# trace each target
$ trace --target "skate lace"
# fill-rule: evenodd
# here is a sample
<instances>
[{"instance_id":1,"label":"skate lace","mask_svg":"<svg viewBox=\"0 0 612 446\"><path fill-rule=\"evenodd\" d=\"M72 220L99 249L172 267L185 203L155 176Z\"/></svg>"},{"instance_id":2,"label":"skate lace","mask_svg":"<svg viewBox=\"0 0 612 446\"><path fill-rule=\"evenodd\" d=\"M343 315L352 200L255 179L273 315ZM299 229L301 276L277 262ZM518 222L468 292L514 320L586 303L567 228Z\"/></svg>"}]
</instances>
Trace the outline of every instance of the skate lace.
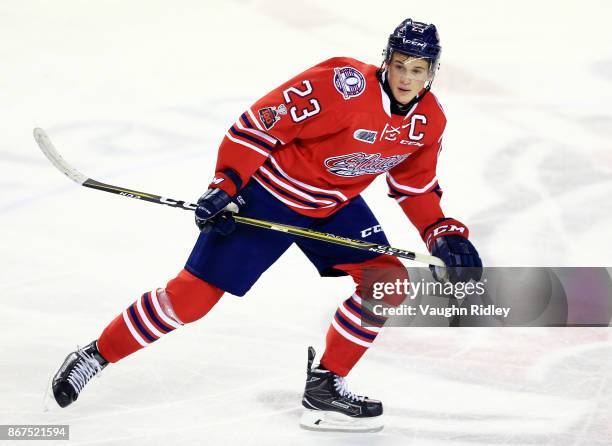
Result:
<instances>
[{"instance_id":1,"label":"skate lace","mask_svg":"<svg viewBox=\"0 0 612 446\"><path fill-rule=\"evenodd\" d=\"M102 367L94 357L83 350L79 348L76 353L79 357L76 364L69 374L67 380L72 386L78 394L89 381L94 376L102 370Z\"/></svg>"},{"instance_id":2,"label":"skate lace","mask_svg":"<svg viewBox=\"0 0 612 446\"><path fill-rule=\"evenodd\" d=\"M334 378L334 387L341 397L345 397L353 401L358 401L363 402L366 397L358 395L348 390L346 382L344 378L336 375Z\"/></svg>"}]
</instances>

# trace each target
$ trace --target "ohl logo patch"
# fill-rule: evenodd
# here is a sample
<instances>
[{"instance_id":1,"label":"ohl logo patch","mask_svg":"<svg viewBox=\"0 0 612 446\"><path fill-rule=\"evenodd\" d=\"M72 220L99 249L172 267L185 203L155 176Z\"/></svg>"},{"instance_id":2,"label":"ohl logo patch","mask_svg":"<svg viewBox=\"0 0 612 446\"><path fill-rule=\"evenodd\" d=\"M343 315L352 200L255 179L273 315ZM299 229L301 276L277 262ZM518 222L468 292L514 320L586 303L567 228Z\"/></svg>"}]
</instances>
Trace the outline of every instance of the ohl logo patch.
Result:
<instances>
[{"instance_id":1,"label":"ohl logo patch","mask_svg":"<svg viewBox=\"0 0 612 446\"><path fill-rule=\"evenodd\" d=\"M266 129L267 130L271 129L275 124L275 123L281 119L279 115L287 115L287 110L284 104L279 105L281 106L275 107L267 107L259 109L258 112L260 120Z\"/></svg>"},{"instance_id":2,"label":"ohl logo patch","mask_svg":"<svg viewBox=\"0 0 612 446\"><path fill-rule=\"evenodd\" d=\"M357 129L353 134L354 139L371 144L374 144L376 140L377 132L377 131L368 130L364 129Z\"/></svg>"},{"instance_id":3,"label":"ohl logo patch","mask_svg":"<svg viewBox=\"0 0 612 446\"><path fill-rule=\"evenodd\" d=\"M361 95L365 89L366 85L366 81L364 75L359 71L353 67L347 66L348 67L334 68L335 75L334 76L334 85L338 92L342 94L345 100Z\"/></svg>"}]
</instances>

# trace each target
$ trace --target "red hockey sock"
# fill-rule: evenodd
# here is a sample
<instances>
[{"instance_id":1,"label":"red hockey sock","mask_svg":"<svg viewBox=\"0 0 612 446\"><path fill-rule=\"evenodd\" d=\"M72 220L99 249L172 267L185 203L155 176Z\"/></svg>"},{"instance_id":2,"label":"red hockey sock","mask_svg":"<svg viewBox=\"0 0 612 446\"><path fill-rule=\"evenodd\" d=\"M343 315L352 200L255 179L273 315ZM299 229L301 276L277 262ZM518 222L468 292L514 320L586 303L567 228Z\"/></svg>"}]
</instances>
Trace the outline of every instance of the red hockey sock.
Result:
<instances>
[{"instance_id":1,"label":"red hockey sock","mask_svg":"<svg viewBox=\"0 0 612 446\"><path fill-rule=\"evenodd\" d=\"M407 272L399 260L389 256L380 256L374 259L357 264L336 265L335 268L346 272L351 275L357 286L357 292L339 306L333 318L326 337L326 348L320 362L323 367L341 376L346 376L371 345L387 319L374 314L372 310L372 301L362 301L362 288L369 289L372 283L361 283L365 281L370 282L374 280L384 282L392 282L409 278ZM386 305L397 306L402 302L405 296L399 295L385 295L383 301Z\"/></svg>"},{"instance_id":2,"label":"red hockey sock","mask_svg":"<svg viewBox=\"0 0 612 446\"><path fill-rule=\"evenodd\" d=\"M158 289L144 294L118 316L105 328L97 342L100 353L108 362L116 362L125 357L146 346L185 323L192 322L202 317L216 304L223 294L223 291L194 276L183 269L176 278L171 280L164 289Z\"/></svg>"},{"instance_id":3,"label":"red hockey sock","mask_svg":"<svg viewBox=\"0 0 612 446\"><path fill-rule=\"evenodd\" d=\"M320 362L323 367L341 376L346 376L370 346L387 319L376 316L363 307L361 299L356 293L340 305L333 318L326 337L326 348Z\"/></svg>"}]
</instances>

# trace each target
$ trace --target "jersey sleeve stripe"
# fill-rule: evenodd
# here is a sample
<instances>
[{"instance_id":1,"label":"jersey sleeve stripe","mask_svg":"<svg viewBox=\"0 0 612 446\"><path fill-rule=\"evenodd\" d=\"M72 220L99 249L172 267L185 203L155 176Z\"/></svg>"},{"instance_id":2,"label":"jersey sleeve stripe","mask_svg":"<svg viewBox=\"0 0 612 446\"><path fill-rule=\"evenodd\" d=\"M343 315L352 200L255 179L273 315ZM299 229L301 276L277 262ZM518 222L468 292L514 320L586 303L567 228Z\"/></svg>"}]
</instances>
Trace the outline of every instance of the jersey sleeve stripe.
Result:
<instances>
[{"instance_id":1,"label":"jersey sleeve stripe","mask_svg":"<svg viewBox=\"0 0 612 446\"><path fill-rule=\"evenodd\" d=\"M401 193L394 189L389 184L390 192L388 196L395 199L398 205L407 199L418 196L424 194L414 195L406 195ZM439 185L436 182L436 186L431 190L427 193L434 193L441 198L443 194L443 192Z\"/></svg>"},{"instance_id":2,"label":"jersey sleeve stripe","mask_svg":"<svg viewBox=\"0 0 612 446\"><path fill-rule=\"evenodd\" d=\"M246 110L246 114L251 118L251 122L254 123L258 130L263 131L261 132L267 133L265 129L263 128L258 120L255 116L250 108ZM282 144L284 145L285 143L283 140L276 136L273 137Z\"/></svg>"},{"instance_id":3,"label":"jersey sleeve stripe","mask_svg":"<svg viewBox=\"0 0 612 446\"><path fill-rule=\"evenodd\" d=\"M319 192L336 196L343 201L348 201L348 199L345 195L338 191L322 189L314 186L309 185L293 178L287 174L283 170L276 159L271 155L270 160L274 168L284 177L295 185L298 185L307 190L314 192Z\"/></svg>"},{"instance_id":4,"label":"jersey sleeve stripe","mask_svg":"<svg viewBox=\"0 0 612 446\"><path fill-rule=\"evenodd\" d=\"M252 128L250 128L244 125L239 120L234 124L241 130L247 132L265 140L271 144L272 144L272 146L276 145L278 141L277 139L272 137L266 133L260 131Z\"/></svg>"},{"instance_id":5,"label":"jersey sleeve stripe","mask_svg":"<svg viewBox=\"0 0 612 446\"><path fill-rule=\"evenodd\" d=\"M395 189L403 193L407 192L410 194L421 194L427 192L435 186L437 182L437 178L435 175L432 180L422 188L417 188L404 185L397 182L390 173L387 173L387 179L390 185Z\"/></svg>"},{"instance_id":6,"label":"jersey sleeve stripe","mask_svg":"<svg viewBox=\"0 0 612 446\"><path fill-rule=\"evenodd\" d=\"M332 204L336 203L333 201L316 199L316 198L297 189L286 183L272 174L272 173L263 166L258 169L274 182L285 189L294 193L294 194L306 199L314 203L319 203L325 205Z\"/></svg>"},{"instance_id":7,"label":"jersey sleeve stripe","mask_svg":"<svg viewBox=\"0 0 612 446\"><path fill-rule=\"evenodd\" d=\"M434 192L441 198L443 194L443 192L439 185L439 184L433 189L433 193Z\"/></svg>"},{"instance_id":8,"label":"jersey sleeve stripe","mask_svg":"<svg viewBox=\"0 0 612 446\"><path fill-rule=\"evenodd\" d=\"M263 181L259 179L257 175L256 175L252 177L265 189L271 194L281 201L289 206L298 208L303 209L310 209L308 210L316 209L315 207L307 206L303 206L289 200L281 196L269 188Z\"/></svg>"},{"instance_id":9,"label":"jersey sleeve stripe","mask_svg":"<svg viewBox=\"0 0 612 446\"><path fill-rule=\"evenodd\" d=\"M387 184L389 188L389 196L394 198L401 197L407 197L404 192L402 192L395 188L387 178Z\"/></svg>"},{"instance_id":10,"label":"jersey sleeve stripe","mask_svg":"<svg viewBox=\"0 0 612 446\"><path fill-rule=\"evenodd\" d=\"M257 145L261 148L265 150L272 151L274 146L269 144L254 136L239 130L236 126L232 126L229 130L236 138L240 138L251 142Z\"/></svg>"},{"instance_id":11,"label":"jersey sleeve stripe","mask_svg":"<svg viewBox=\"0 0 612 446\"><path fill-rule=\"evenodd\" d=\"M240 118L244 124L247 128L253 129L255 128L253 124L250 121L246 113L246 112L242 114Z\"/></svg>"},{"instance_id":12,"label":"jersey sleeve stripe","mask_svg":"<svg viewBox=\"0 0 612 446\"><path fill-rule=\"evenodd\" d=\"M259 130L263 132L264 131L265 131L257 119L254 115L251 109L247 109L247 113L250 117L252 121Z\"/></svg>"},{"instance_id":13,"label":"jersey sleeve stripe","mask_svg":"<svg viewBox=\"0 0 612 446\"><path fill-rule=\"evenodd\" d=\"M313 197L307 197L308 194L298 193L298 191L285 183L262 166L257 171L254 176L261 184L264 183L268 188L279 196L283 197L292 202L296 202L307 206L312 209L325 209L334 207L338 205L338 203L334 201L313 199Z\"/></svg>"},{"instance_id":14,"label":"jersey sleeve stripe","mask_svg":"<svg viewBox=\"0 0 612 446\"><path fill-rule=\"evenodd\" d=\"M236 138L232 137L228 131L225 136L231 141L246 147L257 152L266 157L268 157L269 153L264 150L257 147L251 144Z\"/></svg>"},{"instance_id":15,"label":"jersey sleeve stripe","mask_svg":"<svg viewBox=\"0 0 612 446\"><path fill-rule=\"evenodd\" d=\"M255 178L261 182L265 183L268 187L279 195L291 201L299 203L307 206L311 206L315 208L321 207L316 204L302 199L292 194L288 193L283 189L275 185L271 180L267 178L259 172L254 173Z\"/></svg>"},{"instance_id":16,"label":"jersey sleeve stripe","mask_svg":"<svg viewBox=\"0 0 612 446\"><path fill-rule=\"evenodd\" d=\"M271 158L267 158L269 159L265 161L264 166L266 168L273 174L278 178L280 178L302 192L316 198L334 202L338 204L343 203L343 200L336 196L328 193L316 192L312 191L311 189L307 189L301 185L306 183L297 182L287 175L283 175L282 171L275 167L275 165L271 162Z\"/></svg>"}]
</instances>

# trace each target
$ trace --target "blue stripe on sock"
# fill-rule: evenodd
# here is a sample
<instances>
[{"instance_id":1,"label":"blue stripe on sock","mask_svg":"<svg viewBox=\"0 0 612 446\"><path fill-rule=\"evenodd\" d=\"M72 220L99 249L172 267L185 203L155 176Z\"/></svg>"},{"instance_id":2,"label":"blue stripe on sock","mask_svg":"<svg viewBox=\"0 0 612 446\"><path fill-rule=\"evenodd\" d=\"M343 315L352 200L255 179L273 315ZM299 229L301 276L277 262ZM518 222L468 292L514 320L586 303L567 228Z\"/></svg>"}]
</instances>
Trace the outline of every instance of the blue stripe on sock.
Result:
<instances>
[{"instance_id":1,"label":"blue stripe on sock","mask_svg":"<svg viewBox=\"0 0 612 446\"><path fill-rule=\"evenodd\" d=\"M156 339L146 331L145 327L142 326L136 315L135 309L134 308L134 304L129 307L129 311L132 317L132 319L136 325L141 334L150 342L154 342Z\"/></svg>"},{"instance_id":2,"label":"blue stripe on sock","mask_svg":"<svg viewBox=\"0 0 612 446\"><path fill-rule=\"evenodd\" d=\"M143 300L145 304L145 308L147 313L152 320L159 326L157 327L163 329L160 331L165 331L166 334L175 328L168 326L161 321L156 315L151 304L150 297L150 293L145 293L143 296Z\"/></svg>"},{"instance_id":3,"label":"blue stripe on sock","mask_svg":"<svg viewBox=\"0 0 612 446\"><path fill-rule=\"evenodd\" d=\"M343 327L352 332L372 341L376 338L376 335L369 334L364 331L358 329L352 325L341 315L339 309L336 313L336 317Z\"/></svg>"},{"instance_id":4,"label":"blue stripe on sock","mask_svg":"<svg viewBox=\"0 0 612 446\"><path fill-rule=\"evenodd\" d=\"M350 299L346 301L348 307L359 314L362 319L376 326L383 326L386 320L377 318L377 317L362 309L357 306L353 299Z\"/></svg>"}]
</instances>

